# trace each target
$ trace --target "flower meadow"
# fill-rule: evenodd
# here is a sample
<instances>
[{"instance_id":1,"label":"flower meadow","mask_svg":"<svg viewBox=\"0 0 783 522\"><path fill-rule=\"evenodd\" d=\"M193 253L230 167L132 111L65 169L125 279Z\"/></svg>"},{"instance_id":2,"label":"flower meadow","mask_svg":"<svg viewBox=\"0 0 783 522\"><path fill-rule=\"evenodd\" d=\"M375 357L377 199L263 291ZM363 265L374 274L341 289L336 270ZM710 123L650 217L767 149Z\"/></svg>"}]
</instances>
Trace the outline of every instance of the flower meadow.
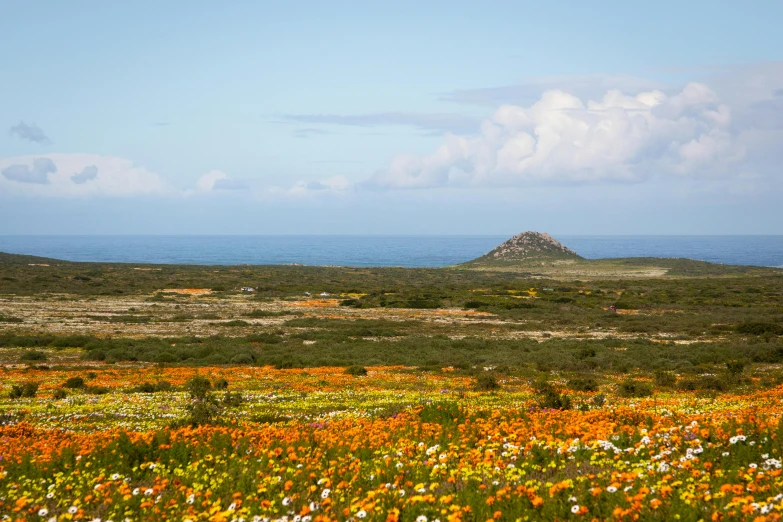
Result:
<instances>
[{"instance_id":1,"label":"flower meadow","mask_svg":"<svg viewBox=\"0 0 783 522\"><path fill-rule=\"evenodd\" d=\"M0 512L4 520L60 520L293 521L362 520L403 521L574 520L780 520L783 516L783 387L706 394L660 388L646 398L621 397L616 393L619 377L606 376L598 391L570 393L571 410L542 409L528 378L502 375L499 389L491 392L474 391L473 378L454 371L426 372L403 367L370 367L365 376L351 376L342 368L275 369L271 367L172 368L155 366L97 367L86 370L7 368L3 374L0 404ZM211 392L222 405L220 420L200 426L179 423L193 403L184 386L195 376L227 380L228 390ZM95 394L76 389L61 399L54 396L65 380L82 374ZM36 396L7 400L11 384L34 381L40 385ZM164 391L139 393L140 384L165 381L172 386Z\"/></svg>"}]
</instances>

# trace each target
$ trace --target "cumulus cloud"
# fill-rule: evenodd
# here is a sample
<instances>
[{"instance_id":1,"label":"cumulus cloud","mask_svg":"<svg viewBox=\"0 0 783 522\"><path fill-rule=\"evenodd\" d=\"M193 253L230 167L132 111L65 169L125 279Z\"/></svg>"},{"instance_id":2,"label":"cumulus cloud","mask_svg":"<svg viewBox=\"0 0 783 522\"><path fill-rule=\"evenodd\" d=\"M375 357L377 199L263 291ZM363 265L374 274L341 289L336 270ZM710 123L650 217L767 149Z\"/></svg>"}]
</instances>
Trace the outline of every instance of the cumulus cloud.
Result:
<instances>
[{"instance_id":1,"label":"cumulus cloud","mask_svg":"<svg viewBox=\"0 0 783 522\"><path fill-rule=\"evenodd\" d=\"M135 164L130 160L124 158L86 154L51 154L44 158L30 157L0 158L0 170L4 174L0 179L0 196L82 197L105 196L164 195L177 194L159 175Z\"/></svg>"},{"instance_id":2,"label":"cumulus cloud","mask_svg":"<svg viewBox=\"0 0 783 522\"><path fill-rule=\"evenodd\" d=\"M448 113L421 113L386 112L380 113L347 115L331 114L322 114L284 115L285 119L296 122L315 124L327 124L362 127L393 126L410 126L428 132L435 132L440 133L445 132L466 133L475 132L478 127L479 121L474 118L460 114Z\"/></svg>"},{"instance_id":3,"label":"cumulus cloud","mask_svg":"<svg viewBox=\"0 0 783 522\"><path fill-rule=\"evenodd\" d=\"M506 105L499 108L492 117L482 123L480 134L474 138L447 134L442 145L432 154L423 156L399 155L388 169L379 172L362 184L368 188L423 188L443 186L506 185L535 182L584 182L607 181L634 182L656 175L694 175L723 172L743 159L746 150L731 134L731 111L705 84L691 83L672 96L657 89L630 95L611 89L599 100L583 101L575 95L559 90L547 91L531 106Z\"/></svg>"},{"instance_id":4,"label":"cumulus cloud","mask_svg":"<svg viewBox=\"0 0 783 522\"><path fill-rule=\"evenodd\" d=\"M637 94L641 92L653 90L665 90L666 86L658 82L643 78L626 75L596 75L579 75L555 76L536 78L512 85L458 90L445 93L440 96L441 100L460 104L488 106L496 107L503 104L524 105L533 103L539 99L544 92L555 90L563 90L581 98L600 98L609 90L619 90L627 94Z\"/></svg>"},{"instance_id":5,"label":"cumulus cloud","mask_svg":"<svg viewBox=\"0 0 783 522\"><path fill-rule=\"evenodd\" d=\"M37 158L33 161L31 166L27 164L14 164L2 169L2 174L6 179L20 183L49 184L49 174L57 172L57 167L51 159L47 158Z\"/></svg>"},{"instance_id":6,"label":"cumulus cloud","mask_svg":"<svg viewBox=\"0 0 783 522\"><path fill-rule=\"evenodd\" d=\"M82 184L87 182L96 178L98 174L98 170L96 166L92 165L86 167L79 173L72 175L71 178L72 181L77 184Z\"/></svg>"},{"instance_id":7,"label":"cumulus cloud","mask_svg":"<svg viewBox=\"0 0 783 522\"><path fill-rule=\"evenodd\" d=\"M22 121L18 124L11 127L9 131L11 135L15 135L21 139L42 144L48 144L52 142L46 135L43 130L34 123L29 125Z\"/></svg>"},{"instance_id":8,"label":"cumulus cloud","mask_svg":"<svg viewBox=\"0 0 783 522\"><path fill-rule=\"evenodd\" d=\"M241 190L248 189L249 185L244 181L232 179L224 172L213 170L201 176L196 183L195 191L187 191L186 194L191 194L195 192L200 193L205 193L213 191L232 190Z\"/></svg>"}]
</instances>

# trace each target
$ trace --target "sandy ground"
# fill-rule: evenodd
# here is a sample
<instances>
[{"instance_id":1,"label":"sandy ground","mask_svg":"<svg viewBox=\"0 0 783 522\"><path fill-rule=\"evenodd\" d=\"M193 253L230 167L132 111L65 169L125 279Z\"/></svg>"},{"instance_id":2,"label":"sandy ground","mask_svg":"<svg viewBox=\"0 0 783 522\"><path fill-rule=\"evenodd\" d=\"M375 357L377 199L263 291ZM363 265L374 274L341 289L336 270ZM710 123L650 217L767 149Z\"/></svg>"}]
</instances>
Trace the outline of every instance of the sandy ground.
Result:
<instances>
[{"instance_id":1,"label":"sandy ground","mask_svg":"<svg viewBox=\"0 0 783 522\"><path fill-rule=\"evenodd\" d=\"M154 336L208 336L212 335L239 336L270 330L287 334L314 329L310 327L286 326L285 322L296 317L347 320L384 320L394 322L412 321L422 324L412 332L421 335L443 334L453 338L478 336L495 339L531 339L544 340L554 338L589 339L618 338L622 339L647 338L668 341L666 334L622 334L611 328L584 328L569 330L546 329L546 325L506 320L487 312L454 308L429 310L397 308L379 308L357 309L339 306L339 300L318 298L291 300L257 301L247 294L218 299L202 289L166 289L165 292L179 297L163 301L152 299L153 295L86 298L75 296L26 297L0 298L0 315L22 319L21 323L0 322L0 332L71 334L135 337ZM267 317L248 317L248 312L259 310L281 315ZM665 311L619 310L621 314L657 314ZM243 321L248 324L230 325L230 321Z\"/></svg>"}]
</instances>

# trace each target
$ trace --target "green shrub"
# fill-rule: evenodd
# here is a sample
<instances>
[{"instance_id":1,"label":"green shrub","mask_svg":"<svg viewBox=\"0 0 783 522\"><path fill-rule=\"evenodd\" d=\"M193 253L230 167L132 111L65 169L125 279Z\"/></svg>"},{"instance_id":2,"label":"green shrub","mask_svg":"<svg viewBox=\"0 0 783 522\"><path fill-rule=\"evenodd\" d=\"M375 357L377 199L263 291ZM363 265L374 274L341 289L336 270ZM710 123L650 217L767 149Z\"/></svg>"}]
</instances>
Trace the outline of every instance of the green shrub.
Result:
<instances>
[{"instance_id":1,"label":"green shrub","mask_svg":"<svg viewBox=\"0 0 783 522\"><path fill-rule=\"evenodd\" d=\"M200 376L195 376L186 383L185 388L188 392L191 398L191 399L202 400L206 398L212 386L211 382L206 377Z\"/></svg>"},{"instance_id":2,"label":"green shrub","mask_svg":"<svg viewBox=\"0 0 783 522\"><path fill-rule=\"evenodd\" d=\"M84 389L86 393L94 395L101 395L110 393L111 389L107 387L95 386L88 386Z\"/></svg>"},{"instance_id":3,"label":"green shrub","mask_svg":"<svg viewBox=\"0 0 783 522\"><path fill-rule=\"evenodd\" d=\"M233 392L226 390L223 396L222 402L223 406L235 408L240 406L244 401L242 394L238 392Z\"/></svg>"},{"instance_id":4,"label":"green shrub","mask_svg":"<svg viewBox=\"0 0 783 522\"><path fill-rule=\"evenodd\" d=\"M638 398L651 396L653 393L653 388L651 384L647 382L630 379L628 379L618 384L618 394L623 397L633 397Z\"/></svg>"},{"instance_id":5,"label":"green shrub","mask_svg":"<svg viewBox=\"0 0 783 522\"><path fill-rule=\"evenodd\" d=\"M711 375L705 375L692 379L685 379L678 383L678 388L685 391L725 391L729 389L732 384L729 379L721 378Z\"/></svg>"},{"instance_id":6,"label":"green shrub","mask_svg":"<svg viewBox=\"0 0 783 522\"><path fill-rule=\"evenodd\" d=\"M79 389L85 387L85 382L84 378L76 376L78 377L71 377L66 380L62 385L63 388L72 389Z\"/></svg>"},{"instance_id":7,"label":"green shrub","mask_svg":"<svg viewBox=\"0 0 783 522\"><path fill-rule=\"evenodd\" d=\"M361 308L362 304L360 300L359 299L349 298L351 299L346 299L341 301L340 306L357 308Z\"/></svg>"},{"instance_id":8,"label":"green shrub","mask_svg":"<svg viewBox=\"0 0 783 522\"><path fill-rule=\"evenodd\" d=\"M200 400L194 400L187 408L188 414L184 422L187 425L194 427L213 424L217 423L223 410L212 400L202 399Z\"/></svg>"},{"instance_id":9,"label":"green shrub","mask_svg":"<svg viewBox=\"0 0 783 522\"><path fill-rule=\"evenodd\" d=\"M237 365L246 364L251 364L255 361L252 355L248 353L241 353L232 357L230 362L233 364L239 364Z\"/></svg>"},{"instance_id":10,"label":"green shrub","mask_svg":"<svg viewBox=\"0 0 783 522\"><path fill-rule=\"evenodd\" d=\"M496 376L491 373L482 373L477 376L474 381L474 389L478 391L493 391L498 389L501 387Z\"/></svg>"},{"instance_id":11,"label":"green shrub","mask_svg":"<svg viewBox=\"0 0 783 522\"><path fill-rule=\"evenodd\" d=\"M662 371L656 371L654 374L654 384L659 387L674 387L677 381L677 377L672 372Z\"/></svg>"},{"instance_id":12,"label":"green shrub","mask_svg":"<svg viewBox=\"0 0 783 522\"><path fill-rule=\"evenodd\" d=\"M737 325L734 329L739 333L749 335L762 335L766 334L779 335L783 335L783 325L771 322L744 322Z\"/></svg>"},{"instance_id":13,"label":"green shrub","mask_svg":"<svg viewBox=\"0 0 783 522\"><path fill-rule=\"evenodd\" d=\"M569 380L567 384L567 388L577 391L581 391L590 392L599 390L599 385L595 379L591 377L576 377Z\"/></svg>"},{"instance_id":14,"label":"green shrub","mask_svg":"<svg viewBox=\"0 0 783 522\"><path fill-rule=\"evenodd\" d=\"M61 400L66 398L67 397L67 393L62 389L56 389L53 393L53 398L56 400Z\"/></svg>"},{"instance_id":15,"label":"green shrub","mask_svg":"<svg viewBox=\"0 0 783 522\"><path fill-rule=\"evenodd\" d=\"M355 366L350 366L345 369L345 373L356 377L363 376L367 375L368 372L366 368L362 366L354 365Z\"/></svg>"},{"instance_id":16,"label":"green shrub","mask_svg":"<svg viewBox=\"0 0 783 522\"><path fill-rule=\"evenodd\" d=\"M745 361L740 360L736 361L729 361L725 363L727 369L729 373L733 376L737 376L743 373L746 363Z\"/></svg>"},{"instance_id":17,"label":"green shrub","mask_svg":"<svg viewBox=\"0 0 783 522\"><path fill-rule=\"evenodd\" d=\"M225 390L229 387L229 383L226 379L221 377L214 380L213 384L213 388L217 390Z\"/></svg>"},{"instance_id":18,"label":"green shrub","mask_svg":"<svg viewBox=\"0 0 783 522\"><path fill-rule=\"evenodd\" d=\"M536 402L540 408L545 409L567 410L572 408L572 402L569 396L559 393L549 382L541 380L534 383L533 387L534 389Z\"/></svg>"},{"instance_id":19,"label":"green shrub","mask_svg":"<svg viewBox=\"0 0 783 522\"><path fill-rule=\"evenodd\" d=\"M19 359L22 361L44 361L48 359L48 356L44 352L37 350L29 350L24 352L23 352Z\"/></svg>"},{"instance_id":20,"label":"green shrub","mask_svg":"<svg viewBox=\"0 0 783 522\"><path fill-rule=\"evenodd\" d=\"M20 398L31 398L36 396L39 387L38 383L32 382L27 382L20 385L13 385L10 393L9 394L9 398L13 399Z\"/></svg>"},{"instance_id":21,"label":"green shrub","mask_svg":"<svg viewBox=\"0 0 783 522\"><path fill-rule=\"evenodd\" d=\"M577 358L581 359L585 359L589 358L594 357L596 356L596 352L595 348L591 347L585 347L587 348L583 348L577 353Z\"/></svg>"},{"instance_id":22,"label":"green shrub","mask_svg":"<svg viewBox=\"0 0 783 522\"><path fill-rule=\"evenodd\" d=\"M169 352L163 352L159 354L155 357L155 362L162 363L173 363L177 362L178 358L173 354Z\"/></svg>"},{"instance_id":23,"label":"green shrub","mask_svg":"<svg viewBox=\"0 0 783 522\"><path fill-rule=\"evenodd\" d=\"M284 339L280 336L269 333L259 333L257 334L253 334L246 336L247 342L254 343L273 344L277 344L281 343Z\"/></svg>"}]
</instances>

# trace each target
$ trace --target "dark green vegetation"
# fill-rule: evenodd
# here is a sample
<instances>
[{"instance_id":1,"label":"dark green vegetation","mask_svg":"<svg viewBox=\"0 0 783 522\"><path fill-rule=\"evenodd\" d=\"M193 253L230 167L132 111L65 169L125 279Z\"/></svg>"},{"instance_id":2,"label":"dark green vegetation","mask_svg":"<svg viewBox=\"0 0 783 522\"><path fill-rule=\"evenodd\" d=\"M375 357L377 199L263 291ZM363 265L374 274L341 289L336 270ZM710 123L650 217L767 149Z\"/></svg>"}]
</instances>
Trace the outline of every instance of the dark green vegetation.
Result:
<instances>
[{"instance_id":1,"label":"dark green vegetation","mask_svg":"<svg viewBox=\"0 0 783 522\"><path fill-rule=\"evenodd\" d=\"M674 386L668 372L701 374L716 366L729 375L726 363L783 363L783 273L779 270L715 265L681 260L654 260L658 265L669 264L676 273L692 271L700 277L560 280L533 278L525 271L380 268L376 269L285 266L228 267L158 266L71 263L0 254L0 316L19 319L0 323L0 359L6 362L34 364L56 360L62 352L82 360L108 364L134 361L172 365L271 365L281 367L403 365L435 370L448 366L465 369L500 365L514 369L574 371L569 388L589 392L595 372L656 371L656 384ZM57 317L75 313L69 302L95 303L95 310L67 318L82 322L66 331L39 327L40 319L26 316L17 304L34 298L35 308L65 306ZM336 300L329 308L285 308L294 300L305 301L304 292L328 291ZM183 295L163 289L213 288L210 295ZM132 297L141 304L106 312L107 306ZM697 379L688 386L709 389L724 385ZM207 335L186 332L199 324L212 329ZM251 296L234 289L247 285L259 288ZM628 395L642 393L629 384Z\"/></svg>"},{"instance_id":2,"label":"dark green vegetation","mask_svg":"<svg viewBox=\"0 0 783 522\"><path fill-rule=\"evenodd\" d=\"M0 253L0 295L24 295L65 294L91 296L113 296L155 294L152 298L160 301L182 299L182 295L162 291L171 288L210 288L218 295L235 295L242 286L253 286L259 290L253 297L259 299L302 295L305 291L339 293L369 293L371 298L363 297L358 300L361 305L423 307L450 306L448 301L438 303L437 298L479 287L498 289L528 288L532 286L548 286L546 277L560 280L559 272L570 276L570 266L528 266L513 270L488 270L379 268L357 268L261 265L254 266L145 265L102 263L77 263L27 256ZM581 279L636 277L635 269L662 267L667 276L686 277L731 276L761 276L782 277L783 271L778 269L721 265L684 259L634 258L590 261L580 261L574 265L592 267ZM0 322L18 323L21 319L2 311ZM604 266L605 271L591 269Z\"/></svg>"}]
</instances>

